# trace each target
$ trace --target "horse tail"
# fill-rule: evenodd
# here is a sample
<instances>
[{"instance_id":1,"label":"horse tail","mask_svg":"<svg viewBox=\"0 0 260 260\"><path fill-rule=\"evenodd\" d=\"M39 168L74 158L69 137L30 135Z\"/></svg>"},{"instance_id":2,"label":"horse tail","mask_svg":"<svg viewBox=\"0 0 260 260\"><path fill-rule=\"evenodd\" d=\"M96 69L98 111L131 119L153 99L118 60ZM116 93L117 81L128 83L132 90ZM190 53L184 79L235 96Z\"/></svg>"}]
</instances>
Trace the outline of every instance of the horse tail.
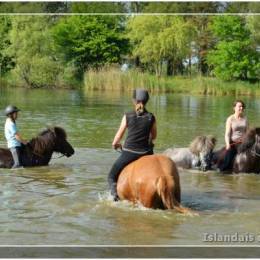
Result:
<instances>
[{"instance_id":1,"label":"horse tail","mask_svg":"<svg viewBox=\"0 0 260 260\"><path fill-rule=\"evenodd\" d=\"M191 214L191 210L182 206L181 205L177 200L174 195L173 190L168 184L167 178L166 176L162 176L158 178L156 184L157 193L161 199L163 204L166 209L174 209L180 213L187 214Z\"/></svg>"}]
</instances>

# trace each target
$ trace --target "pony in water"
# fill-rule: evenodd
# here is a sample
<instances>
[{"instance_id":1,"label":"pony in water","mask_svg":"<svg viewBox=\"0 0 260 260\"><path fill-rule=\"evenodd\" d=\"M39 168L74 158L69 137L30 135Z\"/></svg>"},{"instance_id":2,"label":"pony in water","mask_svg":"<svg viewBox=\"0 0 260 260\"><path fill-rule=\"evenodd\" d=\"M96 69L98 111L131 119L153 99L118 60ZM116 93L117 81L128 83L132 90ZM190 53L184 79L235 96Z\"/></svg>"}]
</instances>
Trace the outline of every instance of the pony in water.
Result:
<instances>
[{"instance_id":1,"label":"pony in water","mask_svg":"<svg viewBox=\"0 0 260 260\"><path fill-rule=\"evenodd\" d=\"M231 171L235 173L260 173L260 128L251 128L253 129L249 129L242 139L242 143L238 146L237 150L237 154L235 157ZM223 148L213 153L213 164L215 164L215 168L219 168L219 167L222 163L224 159L225 153L225 148Z\"/></svg>"},{"instance_id":2,"label":"pony in water","mask_svg":"<svg viewBox=\"0 0 260 260\"><path fill-rule=\"evenodd\" d=\"M176 163L177 167L186 168L184 169L198 168L204 171L211 169L211 162L213 153L213 149L215 148L216 143L216 139L213 135L210 135L206 136L197 136L191 143L189 147L183 148L169 148L162 153L169 157Z\"/></svg>"},{"instance_id":3,"label":"pony in water","mask_svg":"<svg viewBox=\"0 0 260 260\"><path fill-rule=\"evenodd\" d=\"M189 209L185 208L180 205L181 195L181 191L178 171L173 161L165 155L148 155L142 157L126 166L122 171L119 176L117 184L117 191L118 195L121 200L128 200L134 203L140 203L147 208L173 209L181 213L190 213Z\"/></svg>"},{"instance_id":4,"label":"pony in water","mask_svg":"<svg viewBox=\"0 0 260 260\"><path fill-rule=\"evenodd\" d=\"M41 166L48 165L49 162L54 151L55 152L60 153L68 157L72 156L74 154L74 150L70 143L67 140L67 136L65 130L59 127L52 127L54 128L49 128L43 131L36 137L29 141L28 144L24 145L22 149L22 156L21 160L24 167L35 166ZM11 153L8 149L0 148L0 168L11 168L13 164L13 158Z\"/></svg>"}]
</instances>

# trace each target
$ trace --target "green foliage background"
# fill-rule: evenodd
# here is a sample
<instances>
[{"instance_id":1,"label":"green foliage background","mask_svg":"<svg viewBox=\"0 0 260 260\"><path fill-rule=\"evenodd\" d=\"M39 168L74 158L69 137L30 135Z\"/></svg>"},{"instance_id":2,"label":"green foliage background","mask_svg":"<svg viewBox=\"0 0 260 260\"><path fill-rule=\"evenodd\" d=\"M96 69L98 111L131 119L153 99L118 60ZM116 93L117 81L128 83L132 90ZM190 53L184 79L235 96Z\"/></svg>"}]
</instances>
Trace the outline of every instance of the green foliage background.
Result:
<instances>
[{"instance_id":1,"label":"green foliage background","mask_svg":"<svg viewBox=\"0 0 260 260\"><path fill-rule=\"evenodd\" d=\"M157 11L167 14L167 12L232 12L256 10L260 6L256 3L242 3L237 6L233 2L225 4L210 2L206 3L189 3L184 6L177 3L133 3L129 4L111 3L56 3L52 5L48 3L16 3L12 5L0 4L0 9L6 8L10 12L15 10L22 12L51 12L52 15L39 15L0 16L0 77L7 79L11 85L34 88L45 87L71 87L80 86L88 71L97 72L109 67L121 67L124 63L128 64L128 68L159 77L170 77L183 76L187 77L207 76L214 77L227 81L239 80L253 82L259 81L260 73L259 57L260 50L259 16L245 16L230 15L218 16L214 15L200 16L155 15L148 13L156 8ZM53 15L57 12L67 12L68 10L78 15L64 16ZM102 15L109 12L130 14L128 15ZM134 12L142 12L149 15L130 15Z\"/></svg>"}]
</instances>

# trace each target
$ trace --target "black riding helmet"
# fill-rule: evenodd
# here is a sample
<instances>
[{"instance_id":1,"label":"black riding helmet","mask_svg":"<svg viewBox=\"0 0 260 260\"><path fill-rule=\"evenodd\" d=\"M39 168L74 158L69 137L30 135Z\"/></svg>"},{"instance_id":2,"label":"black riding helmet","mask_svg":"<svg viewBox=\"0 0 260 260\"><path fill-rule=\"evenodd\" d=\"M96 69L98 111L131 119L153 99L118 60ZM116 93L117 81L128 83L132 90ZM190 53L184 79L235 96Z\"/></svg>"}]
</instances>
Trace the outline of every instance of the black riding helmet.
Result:
<instances>
[{"instance_id":1,"label":"black riding helmet","mask_svg":"<svg viewBox=\"0 0 260 260\"><path fill-rule=\"evenodd\" d=\"M149 99L149 95L147 90L141 89L135 89L133 92L133 98L137 103L138 101L144 103L142 104L146 104L147 103Z\"/></svg>"},{"instance_id":2,"label":"black riding helmet","mask_svg":"<svg viewBox=\"0 0 260 260\"><path fill-rule=\"evenodd\" d=\"M21 110L19 109L15 106L11 105L8 105L5 109L5 115L7 116L13 113L18 112Z\"/></svg>"}]
</instances>

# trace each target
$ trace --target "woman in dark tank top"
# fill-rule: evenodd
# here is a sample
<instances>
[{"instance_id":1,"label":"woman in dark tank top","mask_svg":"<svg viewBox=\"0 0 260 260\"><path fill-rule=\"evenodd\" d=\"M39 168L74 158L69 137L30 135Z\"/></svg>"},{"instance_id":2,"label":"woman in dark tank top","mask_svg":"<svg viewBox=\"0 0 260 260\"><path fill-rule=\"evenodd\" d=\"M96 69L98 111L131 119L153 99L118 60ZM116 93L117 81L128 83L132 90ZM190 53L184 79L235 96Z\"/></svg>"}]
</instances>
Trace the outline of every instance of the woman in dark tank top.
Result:
<instances>
[{"instance_id":1,"label":"woman in dark tank top","mask_svg":"<svg viewBox=\"0 0 260 260\"><path fill-rule=\"evenodd\" d=\"M120 156L116 161L112 167L108 176L108 181L110 190L113 197L114 201L118 201L117 188L117 183L118 177L123 168L131 162L139 158L144 155L153 154L153 140L155 140L157 134L156 125L156 121L154 115L146 110L145 106L149 99L149 95L147 91L142 89L136 89L133 93L133 97L135 108L135 110L127 113L124 115L119 128L114 138L112 145L114 149L122 148L122 152ZM127 128L128 132L124 145L122 146L120 142Z\"/></svg>"}]
</instances>

